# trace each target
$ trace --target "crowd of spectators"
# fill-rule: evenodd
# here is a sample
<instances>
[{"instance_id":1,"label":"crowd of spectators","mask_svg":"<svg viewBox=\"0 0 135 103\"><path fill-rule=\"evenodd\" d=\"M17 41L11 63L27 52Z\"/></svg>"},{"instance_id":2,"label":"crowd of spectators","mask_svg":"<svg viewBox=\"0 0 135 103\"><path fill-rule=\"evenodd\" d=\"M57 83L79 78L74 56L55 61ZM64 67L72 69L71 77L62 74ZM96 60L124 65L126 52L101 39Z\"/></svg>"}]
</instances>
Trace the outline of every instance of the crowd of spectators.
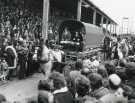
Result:
<instances>
[{"instance_id":1,"label":"crowd of spectators","mask_svg":"<svg viewBox=\"0 0 135 103\"><path fill-rule=\"evenodd\" d=\"M91 61L88 59L77 61L74 68L73 65L67 65L63 68L63 72L62 73L54 71L49 75L49 78L43 80L39 80L38 87L38 93L37 97L32 98L28 99L28 103L135 103L135 92L134 94L135 88L134 82L135 74L135 59L132 57L129 58L121 60L113 60L102 63L94 57ZM2 98L1 101L4 101L7 100Z\"/></svg>"},{"instance_id":2,"label":"crowd of spectators","mask_svg":"<svg viewBox=\"0 0 135 103\"><path fill-rule=\"evenodd\" d=\"M37 63L33 63L32 56L34 53L35 47L39 46L41 35L42 17L37 13L35 13L28 9L20 8L13 6L11 7L4 7L6 8L4 12L1 12L0 21L0 53L1 65L5 62L6 61L4 68L5 68L8 66L4 75L7 74L8 76L4 76L8 78L9 80L10 76L17 75L18 75L20 80L21 79L25 78L25 76L31 74L34 69L30 69L36 67L35 64ZM2 66L1 67L1 79L3 76L3 70L5 70Z\"/></svg>"},{"instance_id":3,"label":"crowd of spectators","mask_svg":"<svg viewBox=\"0 0 135 103\"><path fill-rule=\"evenodd\" d=\"M37 88L39 92L36 100L32 97L27 103L135 103L135 92L134 94L135 88L134 82L135 76L135 61L134 57L124 59L120 60L113 60L102 62L95 57L91 59L87 58L86 59L77 61L74 66L69 64L64 67L62 73L56 72L52 72L47 80L40 80ZM23 10L19 8L11 8L5 13L1 14L0 23L0 45L1 69L6 68L4 69L11 67L10 70L15 70L19 65L20 67L18 74L20 80L27 75L31 74L33 70L38 68L36 62L32 63L32 56L33 46L39 45L41 34L41 28L42 24L40 15L36 15L27 9ZM0 95L0 103L7 102L6 99L3 95ZM13 73L12 71L8 71L8 80ZM18 64L15 65L15 61L18 61ZM12 49L12 53L10 50L7 49ZM27 63L27 68L25 67ZM18 55L18 58L15 56ZM60 68L55 67L58 69Z\"/></svg>"},{"instance_id":4,"label":"crowd of spectators","mask_svg":"<svg viewBox=\"0 0 135 103\"><path fill-rule=\"evenodd\" d=\"M41 39L42 33L41 35L42 29L42 13L38 13L31 10L32 9L25 8L22 6L17 6L9 5L11 6L1 7L3 9L0 9L0 57L1 61L0 64L2 65L2 63L6 61L5 66L4 68L1 66L2 74L1 72L0 79L2 78L3 80L3 75L9 79L14 75L16 75L21 79L25 78L27 75L31 75L33 71L35 71L38 67L39 66L36 60L32 60L35 52L35 49L40 46ZM50 17L49 24L48 37L49 45L51 48L51 43L56 43L58 39L58 31L57 33L58 26L59 22L58 24L59 19L63 20L65 18L59 18L59 16L56 12L55 14L55 10L50 10L53 11ZM7 66L9 70L3 71ZM62 12L63 14L63 11L59 11Z\"/></svg>"},{"instance_id":5,"label":"crowd of spectators","mask_svg":"<svg viewBox=\"0 0 135 103\"><path fill-rule=\"evenodd\" d=\"M115 60L107 61L103 63L100 63L95 57L92 61L94 62L92 62L88 59L81 61L77 62L76 68L74 68L68 65L64 67L63 73L56 72L52 72L47 80L42 80L40 81L38 86L39 92L37 102L42 103L134 103L135 101L135 96L134 92L135 88L134 84L135 66L135 59L132 57L129 58L121 60Z\"/></svg>"}]
</instances>

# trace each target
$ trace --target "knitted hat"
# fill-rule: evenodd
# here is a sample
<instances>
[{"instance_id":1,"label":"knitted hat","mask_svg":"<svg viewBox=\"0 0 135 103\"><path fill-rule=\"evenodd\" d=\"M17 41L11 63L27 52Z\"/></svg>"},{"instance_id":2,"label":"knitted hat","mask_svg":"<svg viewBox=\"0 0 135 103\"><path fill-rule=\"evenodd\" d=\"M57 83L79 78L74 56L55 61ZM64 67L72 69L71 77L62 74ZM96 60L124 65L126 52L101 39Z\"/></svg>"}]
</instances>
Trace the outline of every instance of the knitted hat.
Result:
<instances>
[{"instance_id":1,"label":"knitted hat","mask_svg":"<svg viewBox=\"0 0 135 103\"><path fill-rule=\"evenodd\" d=\"M109 77L110 82L111 82L113 85L118 86L120 85L121 81L120 77L116 74L111 74Z\"/></svg>"}]
</instances>

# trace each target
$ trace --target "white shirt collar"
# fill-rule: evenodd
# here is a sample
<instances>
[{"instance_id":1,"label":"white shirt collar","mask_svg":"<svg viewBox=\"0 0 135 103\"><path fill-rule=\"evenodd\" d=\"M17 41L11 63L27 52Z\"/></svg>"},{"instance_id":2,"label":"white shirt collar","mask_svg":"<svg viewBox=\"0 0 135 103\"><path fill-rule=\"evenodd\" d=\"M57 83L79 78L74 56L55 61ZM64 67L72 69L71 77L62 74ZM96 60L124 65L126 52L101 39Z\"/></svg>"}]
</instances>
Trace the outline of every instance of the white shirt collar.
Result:
<instances>
[{"instance_id":1,"label":"white shirt collar","mask_svg":"<svg viewBox=\"0 0 135 103\"><path fill-rule=\"evenodd\" d=\"M68 90L68 88L66 87L64 87L60 89L54 91L53 94L61 93L69 91Z\"/></svg>"}]
</instances>

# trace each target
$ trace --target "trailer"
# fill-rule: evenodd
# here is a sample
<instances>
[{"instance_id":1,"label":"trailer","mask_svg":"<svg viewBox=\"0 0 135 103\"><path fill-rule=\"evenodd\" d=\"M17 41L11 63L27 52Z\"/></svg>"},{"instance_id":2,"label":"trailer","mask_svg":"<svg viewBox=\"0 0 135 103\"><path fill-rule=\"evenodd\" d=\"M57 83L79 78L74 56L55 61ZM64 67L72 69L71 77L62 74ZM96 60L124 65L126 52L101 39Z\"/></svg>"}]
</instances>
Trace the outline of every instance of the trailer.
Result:
<instances>
[{"instance_id":1,"label":"trailer","mask_svg":"<svg viewBox=\"0 0 135 103\"><path fill-rule=\"evenodd\" d=\"M74 20L66 20L61 23L58 29L59 39L59 46L60 44L63 48L64 53L65 51L65 61L67 62L73 60L71 61L76 61L77 59L81 59L87 57L91 57L96 55L100 52L102 51L102 47L104 35L103 29L94 25L78 21Z\"/></svg>"}]
</instances>

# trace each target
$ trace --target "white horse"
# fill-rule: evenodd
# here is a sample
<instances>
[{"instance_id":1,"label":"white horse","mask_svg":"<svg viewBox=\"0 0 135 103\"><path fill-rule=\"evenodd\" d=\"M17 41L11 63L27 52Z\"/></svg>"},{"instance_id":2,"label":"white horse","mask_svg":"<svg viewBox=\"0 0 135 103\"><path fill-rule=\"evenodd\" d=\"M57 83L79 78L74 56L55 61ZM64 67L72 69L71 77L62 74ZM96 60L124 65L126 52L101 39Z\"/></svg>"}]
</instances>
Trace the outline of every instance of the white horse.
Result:
<instances>
[{"instance_id":1,"label":"white horse","mask_svg":"<svg viewBox=\"0 0 135 103\"><path fill-rule=\"evenodd\" d=\"M46 77L47 79L48 77L49 76L51 72L55 61L59 63L62 61L62 52L60 56L60 52L52 50L47 48L47 46L43 44L42 46L40 60L40 68L43 73Z\"/></svg>"},{"instance_id":2,"label":"white horse","mask_svg":"<svg viewBox=\"0 0 135 103\"><path fill-rule=\"evenodd\" d=\"M44 45L43 44L42 48L40 60L41 61L40 64L40 68L43 74L47 77L48 77L51 72L51 71L53 64L53 58L51 54L50 53L49 49Z\"/></svg>"}]
</instances>

